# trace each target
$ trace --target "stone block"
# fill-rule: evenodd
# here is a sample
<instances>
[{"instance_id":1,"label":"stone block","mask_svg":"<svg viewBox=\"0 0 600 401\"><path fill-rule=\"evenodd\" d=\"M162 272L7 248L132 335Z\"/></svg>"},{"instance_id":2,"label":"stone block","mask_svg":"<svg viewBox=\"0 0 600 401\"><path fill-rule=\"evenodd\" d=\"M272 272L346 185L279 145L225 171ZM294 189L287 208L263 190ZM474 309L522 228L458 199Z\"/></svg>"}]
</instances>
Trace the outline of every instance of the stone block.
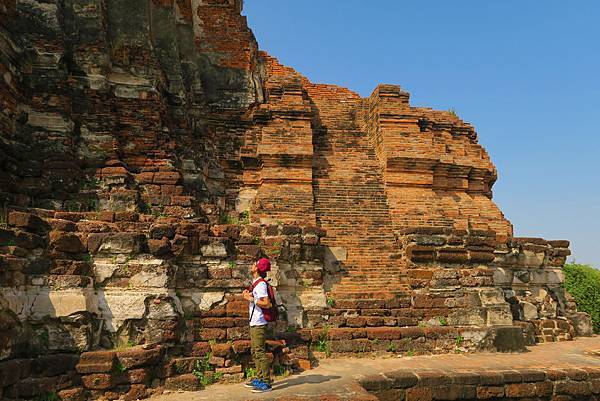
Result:
<instances>
[{"instance_id":1,"label":"stone block","mask_svg":"<svg viewBox=\"0 0 600 401\"><path fill-rule=\"evenodd\" d=\"M149 349L144 349L140 347L134 347L133 349L117 352L116 357L119 362L126 368L131 369L136 367L156 365L161 362L164 354L162 347L158 347Z\"/></svg>"},{"instance_id":2,"label":"stone block","mask_svg":"<svg viewBox=\"0 0 600 401\"><path fill-rule=\"evenodd\" d=\"M92 390L106 390L111 388L115 386L115 384L112 375L107 373L95 373L91 374L82 376L82 380L85 388Z\"/></svg>"},{"instance_id":3,"label":"stone block","mask_svg":"<svg viewBox=\"0 0 600 401\"><path fill-rule=\"evenodd\" d=\"M53 355L40 356L32 360L31 370L33 375L44 376L57 376L68 372L74 370L80 358L74 354L55 354Z\"/></svg>"},{"instance_id":4,"label":"stone block","mask_svg":"<svg viewBox=\"0 0 600 401\"><path fill-rule=\"evenodd\" d=\"M534 397L536 394L536 390L535 383L515 383L511 384L507 384L505 389L506 397L520 398L527 397Z\"/></svg>"},{"instance_id":5,"label":"stone block","mask_svg":"<svg viewBox=\"0 0 600 401\"><path fill-rule=\"evenodd\" d=\"M478 386L476 392L477 390L477 399L499 399L505 396L505 386Z\"/></svg>"},{"instance_id":6,"label":"stone block","mask_svg":"<svg viewBox=\"0 0 600 401\"><path fill-rule=\"evenodd\" d=\"M202 255L209 257L224 258L228 256L227 248L226 248L225 244L218 242L213 242L213 243L206 245L201 246L201 251Z\"/></svg>"},{"instance_id":7,"label":"stone block","mask_svg":"<svg viewBox=\"0 0 600 401\"><path fill-rule=\"evenodd\" d=\"M393 387L393 382L385 376L381 374L375 374L364 377L359 380L360 385L367 391L372 392L384 390L389 389Z\"/></svg>"},{"instance_id":8,"label":"stone block","mask_svg":"<svg viewBox=\"0 0 600 401\"><path fill-rule=\"evenodd\" d=\"M62 390L57 393L61 401L85 401L89 398L84 388L80 387L73 388Z\"/></svg>"},{"instance_id":9,"label":"stone block","mask_svg":"<svg viewBox=\"0 0 600 401\"><path fill-rule=\"evenodd\" d=\"M136 254L141 253L146 241L144 234L128 233L111 233L111 234L103 236L101 244L98 249L98 253L119 254Z\"/></svg>"},{"instance_id":10,"label":"stone block","mask_svg":"<svg viewBox=\"0 0 600 401\"><path fill-rule=\"evenodd\" d=\"M4 361L0 362L0 388L9 386L17 382L21 379L29 376L31 372L31 359L14 359L12 360Z\"/></svg>"},{"instance_id":11,"label":"stone block","mask_svg":"<svg viewBox=\"0 0 600 401\"><path fill-rule=\"evenodd\" d=\"M385 372L385 376L392 382L392 387L406 389L414 386L418 383L419 379L414 373L408 371L404 371L398 370L399 371L394 371L386 373Z\"/></svg>"},{"instance_id":12,"label":"stone block","mask_svg":"<svg viewBox=\"0 0 600 401\"><path fill-rule=\"evenodd\" d=\"M228 343L218 343L216 344L211 344L211 351L214 356L219 357L227 357L232 349L231 345Z\"/></svg>"},{"instance_id":13,"label":"stone block","mask_svg":"<svg viewBox=\"0 0 600 401\"><path fill-rule=\"evenodd\" d=\"M151 254L155 256L165 256L171 254L171 244L169 240L165 237L161 239L150 239L147 241L148 249Z\"/></svg>"},{"instance_id":14,"label":"stone block","mask_svg":"<svg viewBox=\"0 0 600 401\"><path fill-rule=\"evenodd\" d=\"M555 394L560 395L567 395L579 397L583 396L587 396L591 395L591 386L589 382L581 381L574 381L568 380L566 381L561 381L555 382L554 390Z\"/></svg>"},{"instance_id":15,"label":"stone block","mask_svg":"<svg viewBox=\"0 0 600 401\"><path fill-rule=\"evenodd\" d=\"M211 352L211 348L209 343L207 342L196 342L192 344L191 355L197 357L203 357Z\"/></svg>"},{"instance_id":16,"label":"stone block","mask_svg":"<svg viewBox=\"0 0 600 401\"><path fill-rule=\"evenodd\" d=\"M76 254L85 252L86 250L79 236L75 234L70 232L52 231L49 237L50 245L60 252L72 253Z\"/></svg>"},{"instance_id":17,"label":"stone block","mask_svg":"<svg viewBox=\"0 0 600 401\"><path fill-rule=\"evenodd\" d=\"M427 387L413 387L406 390L405 397L405 401L431 401L433 398L432 389Z\"/></svg>"},{"instance_id":18,"label":"stone block","mask_svg":"<svg viewBox=\"0 0 600 401\"><path fill-rule=\"evenodd\" d=\"M45 221L39 217L30 213L25 213L21 212L11 211L8 216L8 225L16 227L29 231L38 235L45 235L51 230L51 226Z\"/></svg>"},{"instance_id":19,"label":"stone block","mask_svg":"<svg viewBox=\"0 0 600 401\"><path fill-rule=\"evenodd\" d=\"M198 379L194 374L186 374L167 378L165 382L165 388L169 390L176 391L180 390L187 391L197 391L202 389Z\"/></svg>"},{"instance_id":20,"label":"stone block","mask_svg":"<svg viewBox=\"0 0 600 401\"><path fill-rule=\"evenodd\" d=\"M136 369L129 369L124 372L120 374L114 374L114 382L117 384L139 384L144 383L148 384L152 379L152 375L150 370L146 368Z\"/></svg>"},{"instance_id":21,"label":"stone block","mask_svg":"<svg viewBox=\"0 0 600 401\"><path fill-rule=\"evenodd\" d=\"M386 327L375 327L371 328L366 329L368 339L389 340L396 340L402 338L402 332L400 328Z\"/></svg>"}]
</instances>

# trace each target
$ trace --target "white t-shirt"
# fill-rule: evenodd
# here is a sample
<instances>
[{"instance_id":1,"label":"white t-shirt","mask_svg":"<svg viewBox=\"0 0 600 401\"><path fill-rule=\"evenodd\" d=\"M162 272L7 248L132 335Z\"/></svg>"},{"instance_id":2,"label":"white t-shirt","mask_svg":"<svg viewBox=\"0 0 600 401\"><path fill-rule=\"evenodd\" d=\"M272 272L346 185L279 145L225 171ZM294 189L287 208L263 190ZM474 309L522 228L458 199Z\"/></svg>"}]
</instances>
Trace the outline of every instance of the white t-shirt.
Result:
<instances>
[{"instance_id":1,"label":"white t-shirt","mask_svg":"<svg viewBox=\"0 0 600 401\"><path fill-rule=\"evenodd\" d=\"M261 308L257 305L250 301L249 306L249 315L251 316L249 326L258 326L267 325L268 323L265 319ZM268 297L268 290L266 282L264 281L257 284L254 288L252 292L253 298L258 301L261 298ZM253 281L253 285L258 280L261 278L258 278Z\"/></svg>"}]
</instances>

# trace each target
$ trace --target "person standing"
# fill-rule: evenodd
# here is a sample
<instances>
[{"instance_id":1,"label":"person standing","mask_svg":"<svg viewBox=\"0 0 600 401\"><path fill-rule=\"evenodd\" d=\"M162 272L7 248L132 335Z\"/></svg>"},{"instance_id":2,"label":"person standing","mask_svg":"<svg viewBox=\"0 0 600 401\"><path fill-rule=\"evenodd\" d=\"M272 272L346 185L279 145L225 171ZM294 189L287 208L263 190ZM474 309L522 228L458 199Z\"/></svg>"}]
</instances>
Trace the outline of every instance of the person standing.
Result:
<instances>
[{"instance_id":1,"label":"person standing","mask_svg":"<svg viewBox=\"0 0 600 401\"><path fill-rule=\"evenodd\" d=\"M261 258L251 266L251 273L253 281L252 285L242 293L242 297L249 302L249 320L252 356L257 372L257 377L244 385L247 387L252 388L252 392L258 393L267 392L272 390L270 375L270 370L269 361L266 353L267 321L263 313L263 308L267 309L272 307L269 295L267 282L265 280L267 273L272 268L269 259L265 258Z\"/></svg>"}]
</instances>

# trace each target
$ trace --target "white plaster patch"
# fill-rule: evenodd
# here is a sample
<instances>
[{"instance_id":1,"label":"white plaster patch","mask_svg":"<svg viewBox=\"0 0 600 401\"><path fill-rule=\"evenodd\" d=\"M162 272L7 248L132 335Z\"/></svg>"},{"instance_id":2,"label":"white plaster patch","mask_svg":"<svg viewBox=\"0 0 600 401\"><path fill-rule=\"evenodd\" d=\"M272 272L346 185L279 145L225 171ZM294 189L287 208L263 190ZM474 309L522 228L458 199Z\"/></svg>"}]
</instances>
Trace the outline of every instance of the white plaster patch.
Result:
<instances>
[{"instance_id":1,"label":"white plaster patch","mask_svg":"<svg viewBox=\"0 0 600 401\"><path fill-rule=\"evenodd\" d=\"M38 127L57 132L67 133L72 131L74 127L74 123L70 120L65 119L64 117L59 114L55 113L43 113L32 111L30 111L28 115L28 124L35 127Z\"/></svg>"},{"instance_id":2,"label":"white plaster patch","mask_svg":"<svg viewBox=\"0 0 600 401\"><path fill-rule=\"evenodd\" d=\"M131 319L142 319L146 310L145 300L153 294L143 293L138 293L130 291L125 292L121 290L110 290L103 292L99 292L98 297L98 306L101 315L107 325L108 330L115 332L119 329L126 320Z\"/></svg>"},{"instance_id":3,"label":"white plaster patch","mask_svg":"<svg viewBox=\"0 0 600 401\"><path fill-rule=\"evenodd\" d=\"M197 306L198 310L208 310L214 305L220 302L224 299L225 293L223 292L197 292L187 292L183 295L190 298L193 303Z\"/></svg>"},{"instance_id":4,"label":"white plaster patch","mask_svg":"<svg viewBox=\"0 0 600 401\"><path fill-rule=\"evenodd\" d=\"M300 300L302 307L306 310L317 309L321 309L326 307L326 299L325 294L322 288L309 288L300 290L298 296Z\"/></svg>"},{"instance_id":5,"label":"white plaster patch","mask_svg":"<svg viewBox=\"0 0 600 401\"><path fill-rule=\"evenodd\" d=\"M159 287L163 288L167 286L168 280L168 276L165 274L159 274L151 272L141 272L131 277L129 282L132 286L137 287Z\"/></svg>"}]
</instances>

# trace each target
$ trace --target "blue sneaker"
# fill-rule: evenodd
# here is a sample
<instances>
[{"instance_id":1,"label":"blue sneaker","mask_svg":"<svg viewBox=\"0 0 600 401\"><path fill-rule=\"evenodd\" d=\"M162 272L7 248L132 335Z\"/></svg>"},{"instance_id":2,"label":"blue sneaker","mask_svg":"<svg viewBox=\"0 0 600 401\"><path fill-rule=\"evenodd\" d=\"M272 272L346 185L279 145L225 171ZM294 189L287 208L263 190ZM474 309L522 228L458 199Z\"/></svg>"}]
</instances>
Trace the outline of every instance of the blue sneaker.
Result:
<instances>
[{"instance_id":1,"label":"blue sneaker","mask_svg":"<svg viewBox=\"0 0 600 401\"><path fill-rule=\"evenodd\" d=\"M259 380L259 381L252 390L253 393L261 393L268 392L272 391L272 386L269 384L261 380Z\"/></svg>"},{"instance_id":2,"label":"blue sneaker","mask_svg":"<svg viewBox=\"0 0 600 401\"><path fill-rule=\"evenodd\" d=\"M248 382L244 383L244 386L248 388L255 388L256 386L260 381L259 379L255 378Z\"/></svg>"}]
</instances>

